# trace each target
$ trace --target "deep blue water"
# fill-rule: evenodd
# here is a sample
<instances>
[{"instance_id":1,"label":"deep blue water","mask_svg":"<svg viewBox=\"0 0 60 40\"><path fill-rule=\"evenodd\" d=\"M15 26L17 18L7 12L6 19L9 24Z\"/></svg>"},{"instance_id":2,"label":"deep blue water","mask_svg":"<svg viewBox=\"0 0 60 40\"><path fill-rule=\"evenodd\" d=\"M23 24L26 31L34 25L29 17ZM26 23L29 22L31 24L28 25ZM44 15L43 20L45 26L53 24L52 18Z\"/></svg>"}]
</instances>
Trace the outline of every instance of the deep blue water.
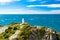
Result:
<instances>
[{"instance_id":1,"label":"deep blue water","mask_svg":"<svg viewBox=\"0 0 60 40\"><path fill-rule=\"evenodd\" d=\"M54 28L53 29L60 32L60 14L0 14L0 25L7 25L11 23L12 22L21 22L22 18L26 19L25 20L25 22L27 22L32 25L37 26L41 25L39 26L45 26L50 28Z\"/></svg>"}]
</instances>

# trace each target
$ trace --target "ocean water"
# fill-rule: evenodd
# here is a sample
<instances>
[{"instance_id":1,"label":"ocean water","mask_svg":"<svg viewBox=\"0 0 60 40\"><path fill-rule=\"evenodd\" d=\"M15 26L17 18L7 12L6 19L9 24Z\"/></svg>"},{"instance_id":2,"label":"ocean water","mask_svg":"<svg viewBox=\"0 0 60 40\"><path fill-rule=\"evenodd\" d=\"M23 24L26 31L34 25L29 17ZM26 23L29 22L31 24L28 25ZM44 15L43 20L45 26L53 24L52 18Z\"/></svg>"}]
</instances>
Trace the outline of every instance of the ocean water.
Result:
<instances>
[{"instance_id":1,"label":"ocean water","mask_svg":"<svg viewBox=\"0 0 60 40\"><path fill-rule=\"evenodd\" d=\"M23 17L26 23L27 21L30 25L37 26L44 26L49 28L53 28L55 30L60 32L60 14L0 14L0 25L7 25L11 23L12 22L21 22L21 21Z\"/></svg>"}]
</instances>

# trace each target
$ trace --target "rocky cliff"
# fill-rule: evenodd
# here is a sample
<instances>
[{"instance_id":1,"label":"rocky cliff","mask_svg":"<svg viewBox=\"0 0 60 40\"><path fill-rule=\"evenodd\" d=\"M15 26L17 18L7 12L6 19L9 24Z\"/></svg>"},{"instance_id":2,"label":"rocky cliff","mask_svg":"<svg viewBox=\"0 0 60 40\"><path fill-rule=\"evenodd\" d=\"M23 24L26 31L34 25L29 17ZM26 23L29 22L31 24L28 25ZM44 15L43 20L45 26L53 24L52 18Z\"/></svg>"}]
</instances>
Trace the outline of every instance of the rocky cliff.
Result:
<instances>
[{"instance_id":1,"label":"rocky cliff","mask_svg":"<svg viewBox=\"0 0 60 40\"><path fill-rule=\"evenodd\" d=\"M0 40L60 40L60 33L59 33L54 30L50 28L47 28L43 26L32 26L27 23L22 23L24 24L20 23L10 23L12 24L8 25L8 27L4 32L0 33Z\"/></svg>"}]
</instances>

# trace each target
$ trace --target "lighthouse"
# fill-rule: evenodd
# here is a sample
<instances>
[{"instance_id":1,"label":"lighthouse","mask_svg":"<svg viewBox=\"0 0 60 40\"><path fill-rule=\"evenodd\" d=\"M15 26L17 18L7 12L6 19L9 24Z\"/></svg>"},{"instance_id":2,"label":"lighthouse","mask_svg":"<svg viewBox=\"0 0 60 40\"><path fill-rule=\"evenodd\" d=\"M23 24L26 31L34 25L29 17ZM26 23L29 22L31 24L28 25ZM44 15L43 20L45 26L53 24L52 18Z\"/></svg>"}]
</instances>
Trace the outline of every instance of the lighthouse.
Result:
<instances>
[{"instance_id":1,"label":"lighthouse","mask_svg":"<svg viewBox=\"0 0 60 40\"><path fill-rule=\"evenodd\" d=\"M24 18L22 18L22 24L24 24Z\"/></svg>"}]
</instances>

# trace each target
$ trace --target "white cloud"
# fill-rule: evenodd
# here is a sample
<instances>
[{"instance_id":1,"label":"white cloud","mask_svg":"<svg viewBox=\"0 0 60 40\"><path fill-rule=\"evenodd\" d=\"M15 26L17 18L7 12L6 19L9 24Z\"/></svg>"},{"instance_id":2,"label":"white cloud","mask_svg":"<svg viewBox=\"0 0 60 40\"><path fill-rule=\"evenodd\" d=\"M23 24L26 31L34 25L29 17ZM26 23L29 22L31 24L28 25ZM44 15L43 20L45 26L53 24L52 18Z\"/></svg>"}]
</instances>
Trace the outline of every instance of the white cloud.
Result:
<instances>
[{"instance_id":1,"label":"white cloud","mask_svg":"<svg viewBox=\"0 0 60 40\"><path fill-rule=\"evenodd\" d=\"M60 4L50 4L48 5L29 5L26 7L40 7L38 6L42 7L41 6L47 7L56 8L60 8Z\"/></svg>"},{"instance_id":2,"label":"white cloud","mask_svg":"<svg viewBox=\"0 0 60 40\"><path fill-rule=\"evenodd\" d=\"M1 3L8 2L19 1L21 0L0 0Z\"/></svg>"},{"instance_id":3,"label":"white cloud","mask_svg":"<svg viewBox=\"0 0 60 40\"><path fill-rule=\"evenodd\" d=\"M5 10L0 10L0 14L60 14L60 10L56 10L46 11L40 11L42 10L38 11L32 10L20 9L8 9L10 10L7 9Z\"/></svg>"},{"instance_id":4,"label":"white cloud","mask_svg":"<svg viewBox=\"0 0 60 40\"><path fill-rule=\"evenodd\" d=\"M41 1L40 3L42 4L47 2L49 1Z\"/></svg>"},{"instance_id":5,"label":"white cloud","mask_svg":"<svg viewBox=\"0 0 60 40\"><path fill-rule=\"evenodd\" d=\"M3 5L11 2L18 1L22 1L20 0L0 0L0 5Z\"/></svg>"}]
</instances>

